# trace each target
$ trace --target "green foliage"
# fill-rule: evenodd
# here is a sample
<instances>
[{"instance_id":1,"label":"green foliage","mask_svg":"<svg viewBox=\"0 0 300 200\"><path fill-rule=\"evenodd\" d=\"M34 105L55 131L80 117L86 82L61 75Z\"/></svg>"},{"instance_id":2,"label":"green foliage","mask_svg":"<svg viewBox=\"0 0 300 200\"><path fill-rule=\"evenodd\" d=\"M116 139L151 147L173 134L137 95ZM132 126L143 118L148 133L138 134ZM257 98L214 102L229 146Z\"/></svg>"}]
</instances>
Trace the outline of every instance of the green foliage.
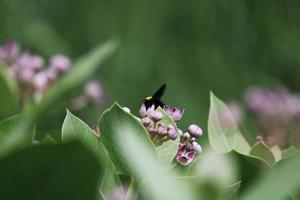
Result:
<instances>
[{"instance_id":1,"label":"green foliage","mask_svg":"<svg viewBox=\"0 0 300 200\"><path fill-rule=\"evenodd\" d=\"M160 162L165 163L165 164L170 166L174 158L177 153L178 148L180 140L180 136L179 138L178 136L176 140L170 140L165 142L161 145L157 147L156 148L158 159ZM158 106L157 111L160 111L163 115L163 117L162 122L166 125L171 125L175 127L176 127L176 125L172 118L167 115L163 110L163 109L159 107Z\"/></svg>"},{"instance_id":2,"label":"green foliage","mask_svg":"<svg viewBox=\"0 0 300 200\"><path fill-rule=\"evenodd\" d=\"M116 41L112 40L97 47L92 51L78 60L78 61L74 63L72 68L69 73L56 83L54 84L46 94L42 101L38 104L25 112L19 124L8 135L5 142L0 150L0 155L6 154L15 149L24 147L29 145L33 136L29 131L35 122L42 114L48 110L67 93L68 93L80 86L82 83L92 75L98 66L114 52L117 46Z\"/></svg>"},{"instance_id":3,"label":"green foliage","mask_svg":"<svg viewBox=\"0 0 300 200\"><path fill-rule=\"evenodd\" d=\"M97 194L97 189L95 186L98 184L101 171L101 167L94 155L78 142L74 142L61 145L39 145L33 146L19 152L14 153L0 160L0 186L1 199L14 200L24 199L25 200L38 200L42 199L46 200L55 199L60 200L71 199L75 200L90 199L95 199Z\"/></svg>"},{"instance_id":4,"label":"green foliage","mask_svg":"<svg viewBox=\"0 0 300 200\"><path fill-rule=\"evenodd\" d=\"M18 103L18 99L17 94L18 92L16 83L14 79L9 71L9 70L0 60L0 97L2 106L0 106L0 119L4 117L8 116L16 112Z\"/></svg>"},{"instance_id":5,"label":"green foliage","mask_svg":"<svg viewBox=\"0 0 300 200\"><path fill-rule=\"evenodd\" d=\"M281 200L286 199L295 188L299 188L300 184L300 174L298 173L300 165L300 157L298 153L297 155L293 156L290 160L277 168L274 173L271 173L267 176L257 181L257 183L243 196L242 200L250 200L254 199L259 200L271 199L276 200Z\"/></svg>"},{"instance_id":6,"label":"green foliage","mask_svg":"<svg viewBox=\"0 0 300 200\"><path fill-rule=\"evenodd\" d=\"M164 166L159 163L153 153L151 146L145 145L144 137L140 134L138 126L123 126L122 129L117 129L116 133L116 142L121 150L127 153L123 153L124 157L132 171L138 178L142 180L145 185L142 191L145 196L143 199L177 200L186 199L200 199L201 197L195 198L194 194L191 189L186 185L180 184L175 178L170 175L172 173L166 174ZM126 138L123 136L126 135Z\"/></svg>"},{"instance_id":7,"label":"green foliage","mask_svg":"<svg viewBox=\"0 0 300 200\"><path fill-rule=\"evenodd\" d=\"M111 189L121 184L120 180L114 169L113 164L110 159L108 155L107 151L103 145L101 140L95 133L87 124L67 110L67 112L62 128L62 141L64 142L71 141L75 139L79 140L88 148L93 152L99 161L103 166L105 162L106 168L99 188L101 195L105 195L107 193L111 191Z\"/></svg>"},{"instance_id":8,"label":"green foliage","mask_svg":"<svg viewBox=\"0 0 300 200\"><path fill-rule=\"evenodd\" d=\"M238 127L234 121L233 116L230 116L230 111L228 107L219 99L211 92L210 97L210 105L208 125L208 132L209 140L211 145L214 150L220 153L226 153L234 150L242 154L248 155L250 151L250 146L241 133ZM222 116L221 116L224 112L228 113L232 124L229 125L222 122Z\"/></svg>"},{"instance_id":9,"label":"green foliage","mask_svg":"<svg viewBox=\"0 0 300 200\"><path fill-rule=\"evenodd\" d=\"M255 144L254 144L252 148L251 147L250 155L255 156L262 159L263 160L271 166L274 164L275 164L276 161L274 156L267 146L263 142L259 142Z\"/></svg>"},{"instance_id":10,"label":"green foliage","mask_svg":"<svg viewBox=\"0 0 300 200\"><path fill-rule=\"evenodd\" d=\"M142 137L144 145L148 145L155 152L154 146L151 141L146 130L140 122L131 114L124 111L121 106L120 107L117 103L113 103L115 104L107 110L101 115L99 124L101 132L101 139L108 152L109 156L114 163L115 169L119 174L127 174L129 171L128 166L124 163L123 154L124 150L120 149L119 145L117 143L118 139L118 135L116 133L117 129L121 131L129 127L135 127L136 130L135 133ZM127 138L126 132L124 132L123 139L126 140Z\"/></svg>"}]
</instances>

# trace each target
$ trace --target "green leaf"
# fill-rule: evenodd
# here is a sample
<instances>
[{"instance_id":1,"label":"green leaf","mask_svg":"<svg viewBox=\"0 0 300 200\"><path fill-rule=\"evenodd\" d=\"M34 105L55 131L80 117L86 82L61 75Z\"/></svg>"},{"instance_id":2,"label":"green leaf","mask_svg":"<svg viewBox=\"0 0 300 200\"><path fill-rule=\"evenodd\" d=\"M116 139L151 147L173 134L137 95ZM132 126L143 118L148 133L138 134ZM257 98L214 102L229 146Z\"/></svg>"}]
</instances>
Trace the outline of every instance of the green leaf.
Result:
<instances>
[{"instance_id":1,"label":"green leaf","mask_svg":"<svg viewBox=\"0 0 300 200\"><path fill-rule=\"evenodd\" d=\"M72 140L77 139L98 155L101 154L100 156L103 155L103 147L100 146L102 145L100 142L94 132L87 124L67 110L67 112L62 128L62 141L65 142Z\"/></svg>"},{"instance_id":2,"label":"green leaf","mask_svg":"<svg viewBox=\"0 0 300 200\"><path fill-rule=\"evenodd\" d=\"M7 144L7 140L10 140L12 137L12 131L14 131L16 127L20 122L22 119L22 115L18 114L20 115L15 115L4 120L0 122L0 150L3 148L5 148ZM31 143L34 135L34 128L30 129L32 130L28 130L28 132L31 137L26 138L26 140L22 142L24 142ZM14 137L18 137L17 135L13 135ZM16 139L18 138L13 138Z\"/></svg>"},{"instance_id":3,"label":"green leaf","mask_svg":"<svg viewBox=\"0 0 300 200\"><path fill-rule=\"evenodd\" d=\"M17 83L16 83L14 78L9 71L7 66L4 64L0 62L0 97L2 106L0 106L0 119L9 115L15 112L17 108L18 102L17 92L18 93L17 87Z\"/></svg>"},{"instance_id":4,"label":"green leaf","mask_svg":"<svg viewBox=\"0 0 300 200\"><path fill-rule=\"evenodd\" d=\"M117 143L116 127L120 129L125 129L129 126L134 128L136 133L143 137L144 144L152 147L153 151L155 151L154 146L150 139L146 129L144 127L138 120L135 116L131 114L124 111L121 106L116 103L114 103L112 107L111 107L102 114L100 118L100 123L101 137L102 141L108 152L109 156L114 164L115 169L118 174L127 174L129 169L123 158L123 153L121 149ZM126 134L124 134L122 138L126 139Z\"/></svg>"},{"instance_id":5,"label":"green leaf","mask_svg":"<svg viewBox=\"0 0 300 200\"><path fill-rule=\"evenodd\" d=\"M282 152L278 145L275 145L271 147L270 150L272 153L275 159L275 162L277 162L281 160L282 158Z\"/></svg>"},{"instance_id":6,"label":"green leaf","mask_svg":"<svg viewBox=\"0 0 300 200\"><path fill-rule=\"evenodd\" d=\"M189 168L188 175L191 176L199 176L199 182L212 182L216 185L222 188L238 180L237 175L238 170L237 165L235 158L232 153L224 154L217 153L211 149L206 149L205 154L203 155L199 155L199 158L194 160Z\"/></svg>"},{"instance_id":7,"label":"green leaf","mask_svg":"<svg viewBox=\"0 0 300 200\"><path fill-rule=\"evenodd\" d=\"M280 159L286 159L292 156L298 152L298 150L294 147L296 146L292 146L288 148L283 150L282 153L282 158Z\"/></svg>"},{"instance_id":8,"label":"green leaf","mask_svg":"<svg viewBox=\"0 0 300 200\"><path fill-rule=\"evenodd\" d=\"M211 145L214 150L220 153L226 153L234 150L242 154L248 155L250 151L250 146L241 133L238 127L235 122L233 117L228 107L219 99L211 92L210 97L210 105L208 125L208 131L209 141ZM225 111L231 119L231 124L228 126L222 122L222 115Z\"/></svg>"},{"instance_id":9,"label":"green leaf","mask_svg":"<svg viewBox=\"0 0 300 200\"><path fill-rule=\"evenodd\" d=\"M95 199L97 194L97 189L96 187L99 182L101 171L101 167L95 156L81 144L76 142L60 145L35 145L21 151L13 154L0 160L0 186L1 199L20 200L18 199L29 200L54 200L52 199L60 200L73 199L71 200Z\"/></svg>"},{"instance_id":10,"label":"green leaf","mask_svg":"<svg viewBox=\"0 0 300 200\"><path fill-rule=\"evenodd\" d=\"M237 196L238 191L241 185L242 181L237 181L237 182L226 187L225 193L224 196L224 198L222 199L227 200L231 200L238 199Z\"/></svg>"},{"instance_id":11,"label":"green leaf","mask_svg":"<svg viewBox=\"0 0 300 200\"><path fill-rule=\"evenodd\" d=\"M100 192L105 196L109 192L116 186L120 185L121 181L114 170L113 164L108 156L107 151L102 143L101 138L97 137L92 129L83 121L77 117L67 110L67 113L63 124L62 131L62 141L64 142L72 140L77 139L83 143L88 148L93 151L101 163L106 163L106 169L100 185Z\"/></svg>"},{"instance_id":12,"label":"green leaf","mask_svg":"<svg viewBox=\"0 0 300 200\"><path fill-rule=\"evenodd\" d=\"M255 156L263 160L271 166L274 164L275 164L275 158L273 154L267 146L262 142L256 142L258 143L254 144L250 152L250 155Z\"/></svg>"},{"instance_id":13,"label":"green leaf","mask_svg":"<svg viewBox=\"0 0 300 200\"><path fill-rule=\"evenodd\" d=\"M21 118L21 117L20 113L19 115L15 115L11 117L5 119L0 122L0 140L2 140L2 138L3 138L12 131L19 122ZM1 149L1 145L0 147Z\"/></svg>"},{"instance_id":14,"label":"green leaf","mask_svg":"<svg viewBox=\"0 0 300 200\"><path fill-rule=\"evenodd\" d=\"M171 165L172 162L177 153L179 145L180 139L178 136L176 140L169 140L165 142L161 145L157 147L156 148L157 154L159 161L166 164L167 165ZM163 117L162 122L166 125L173 125L175 128L176 126L176 125L172 118L171 118L164 112L162 108L158 107L157 111L160 111L163 115Z\"/></svg>"},{"instance_id":15,"label":"green leaf","mask_svg":"<svg viewBox=\"0 0 300 200\"><path fill-rule=\"evenodd\" d=\"M28 110L27 110L23 116L23 118L17 127L10 133L8 139L7 137L0 150L0 156L8 153L16 149L20 149L24 147L29 145L31 141L32 135L29 130L33 125L38 118L45 112L53 106L67 93L75 89L82 84L92 75L99 65L106 59L112 55L115 50L117 46L116 41L112 40L97 47L91 52L81 58L76 62L74 64L70 71L61 79L53 85L45 95L43 99L39 104Z\"/></svg>"},{"instance_id":16,"label":"green leaf","mask_svg":"<svg viewBox=\"0 0 300 200\"><path fill-rule=\"evenodd\" d=\"M108 157L107 159L107 163L105 172L101 182L100 189L100 191L101 195L107 198L108 198L107 194L108 194L114 189L118 187L122 186L122 184L120 178L116 173L114 169L114 167L110 159Z\"/></svg>"},{"instance_id":17,"label":"green leaf","mask_svg":"<svg viewBox=\"0 0 300 200\"><path fill-rule=\"evenodd\" d=\"M155 154L153 154L153 147L147 145L144 136L140 132L138 126L132 126L128 124L121 127L115 127L114 137L118 146L121 150L123 156L127 161L130 168L136 177L145 184L142 191L143 195L143 199L170 200L178 200L187 199L192 200L201 198L197 198L192 194L194 194L189 186L185 184L181 184L175 177L177 175L170 172L167 174L165 166L158 162Z\"/></svg>"},{"instance_id":18,"label":"green leaf","mask_svg":"<svg viewBox=\"0 0 300 200\"><path fill-rule=\"evenodd\" d=\"M44 144L56 144L57 142L51 135L47 134L42 140L41 143Z\"/></svg>"},{"instance_id":19,"label":"green leaf","mask_svg":"<svg viewBox=\"0 0 300 200\"><path fill-rule=\"evenodd\" d=\"M281 165L273 172L273 171L266 176L265 176L255 184L249 190L244 193L242 200L264 200L268 199L277 200L283 200L287 198L293 190L300 187L300 175L299 171L300 165L300 155L298 154L290 158Z\"/></svg>"}]
</instances>

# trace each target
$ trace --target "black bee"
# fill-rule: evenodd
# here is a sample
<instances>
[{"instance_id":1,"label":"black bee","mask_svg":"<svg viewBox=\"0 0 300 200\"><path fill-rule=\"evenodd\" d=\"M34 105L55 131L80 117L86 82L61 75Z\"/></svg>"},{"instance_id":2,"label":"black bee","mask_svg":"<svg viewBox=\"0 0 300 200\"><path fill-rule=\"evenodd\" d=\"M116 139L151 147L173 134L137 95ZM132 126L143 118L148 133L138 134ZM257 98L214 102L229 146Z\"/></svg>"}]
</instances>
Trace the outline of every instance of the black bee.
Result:
<instances>
[{"instance_id":1,"label":"black bee","mask_svg":"<svg viewBox=\"0 0 300 200\"><path fill-rule=\"evenodd\" d=\"M153 105L155 106L155 109L160 106L162 108L163 108L165 104L161 101L161 97L163 96L166 86L166 84L164 84L151 96L146 97L143 102L145 105L147 109Z\"/></svg>"}]
</instances>

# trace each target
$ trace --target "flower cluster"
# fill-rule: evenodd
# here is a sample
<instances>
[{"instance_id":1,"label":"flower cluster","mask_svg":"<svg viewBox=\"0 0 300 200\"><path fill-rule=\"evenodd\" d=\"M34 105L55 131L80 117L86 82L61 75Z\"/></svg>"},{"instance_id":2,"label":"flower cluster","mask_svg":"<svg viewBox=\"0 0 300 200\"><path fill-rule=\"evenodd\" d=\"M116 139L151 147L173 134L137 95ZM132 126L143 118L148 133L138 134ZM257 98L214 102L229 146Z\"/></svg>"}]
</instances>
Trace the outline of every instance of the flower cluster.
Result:
<instances>
[{"instance_id":1,"label":"flower cluster","mask_svg":"<svg viewBox=\"0 0 300 200\"><path fill-rule=\"evenodd\" d=\"M245 102L246 106L256 118L259 125L258 135L259 134L263 133L264 136L259 136L258 140L270 145L280 145L282 148L292 143L293 145L295 141L299 141L300 137L300 94L290 92L284 87L281 86L276 88L271 89L260 87L251 87L245 91ZM231 122L241 125L244 113L243 108L240 103L233 101L235 102L228 103L228 109L224 109L224 112L220 112L221 120L225 126L232 124Z\"/></svg>"},{"instance_id":2,"label":"flower cluster","mask_svg":"<svg viewBox=\"0 0 300 200\"><path fill-rule=\"evenodd\" d=\"M32 54L25 51L21 51L20 47L17 43L13 41L9 41L3 45L0 49L0 61L7 65L11 74L19 85L21 96L33 96L35 101L40 101L46 91L58 77L67 72L70 66L70 60L66 56L58 54L51 57L48 67L45 66L45 62L43 57L39 55ZM24 94L26 90L26 95Z\"/></svg>"},{"instance_id":3,"label":"flower cluster","mask_svg":"<svg viewBox=\"0 0 300 200\"><path fill-rule=\"evenodd\" d=\"M106 102L106 96L104 95L105 93L102 85L99 81L95 80L90 80L90 81L86 83L83 89L83 92L74 98L71 103L73 109L78 110L80 110L81 109L89 104L91 104L99 106L103 106Z\"/></svg>"},{"instance_id":4,"label":"flower cluster","mask_svg":"<svg viewBox=\"0 0 300 200\"><path fill-rule=\"evenodd\" d=\"M196 138L200 137L203 133L201 128L194 124L190 125L187 132L184 132L180 129L176 127L177 122L179 122L183 115L184 110L178 107L172 108L164 104L163 109L164 113L168 115L175 122L175 126L172 124L167 124L163 123L164 114L158 109L155 109L155 105L150 106L152 107L147 108L145 104L142 104L139 112L141 117L141 121L147 130L149 134L151 139L156 146L160 146L165 142L171 140L175 140L180 136L180 141L177 154L176 159L178 163L184 166L189 165L194 159L197 154L201 153L202 150L200 145L196 142Z\"/></svg>"},{"instance_id":5,"label":"flower cluster","mask_svg":"<svg viewBox=\"0 0 300 200\"><path fill-rule=\"evenodd\" d=\"M20 47L17 43L13 41L9 41L4 44L0 49L0 63L4 63L8 68L11 75L16 81L18 85L22 104L26 104L31 101L38 102L42 99L45 93L51 86L55 81L69 70L71 63L70 59L64 55L58 54L54 55L50 58L48 66L46 66L45 61L43 57L39 55L32 54L27 51L21 51ZM82 93L77 97L73 99L71 104L74 109L80 109L84 107L89 103L99 105L103 105L105 101L104 91L102 86L97 80L92 80L87 82Z\"/></svg>"}]
</instances>

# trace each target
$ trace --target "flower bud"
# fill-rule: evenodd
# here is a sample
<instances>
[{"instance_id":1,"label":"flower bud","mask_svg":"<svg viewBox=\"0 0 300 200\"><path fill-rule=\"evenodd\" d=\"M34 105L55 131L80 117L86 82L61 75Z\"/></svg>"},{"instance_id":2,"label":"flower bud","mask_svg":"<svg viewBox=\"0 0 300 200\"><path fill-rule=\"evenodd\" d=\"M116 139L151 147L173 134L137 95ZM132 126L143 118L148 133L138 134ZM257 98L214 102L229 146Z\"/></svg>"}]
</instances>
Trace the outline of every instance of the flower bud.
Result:
<instances>
[{"instance_id":1,"label":"flower bud","mask_svg":"<svg viewBox=\"0 0 300 200\"><path fill-rule=\"evenodd\" d=\"M146 117L148 113L147 114L147 110L145 104L143 103L140 107L139 113L141 117Z\"/></svg>"},{"instance_id":2,"label":"flower bud","mask_svg":"<svg viewBox=\"0 0 300 200\"><path fill-rule=\"evenodd\" d=\"M157 128L156 128L149 126L148 125L147 129L150 134L153 135L157 134Z\"/></svg>"},{"instance_id":3,"label":"flower bud","mask_svg":"<svg viewBox=\"0 0 300 200\"><path fill-rule=\"evenodd\" d=\"M178 107L174 107L176 108L173 108L171 118L172 116L172 119L176 122L177 122L182 118L184 111L184 110Z\"/></svg>"},{"instance_id":4,"label":"flower bud","mask_svg":"<svg viewBox=\"0 0 300 200\"><path fill-rule=\"evenodd\" d=\"M96 80L92 80L87 83L84 89L85 95L89 101L93 103L100 104L102 103L104 97L104 93L102 85L97 81Z\"/></svg>"},{"instance_id":5,"label":"flower bud","mask_svg":"<svg viewBox=\"0 0 300 200\"><path fill-rule=\"evenodd\" d=\"M150 123L150 118L149 117L145 117L141 119L141 123L142 122L144 126L148 126Z\"/></svg>"},{"instance_id":6,"label":"flower bud","mask_svg":"<svg viewBox=\"0 0 300 200\"><path fill-rule=\"evenodd\" d=\"M50 68L51 68L58 74L64 73L65 72L69 69L70 65L70 59L63 55L61 55L57 54L59 55L54 55L51 59L50 64Z\"/></svg>"},{"instance_id":7,"label":"flower bud","mask_svg":"<svg viewBox=\"0 0 300 200\"><path fill-rule=\"evenodd\" d=\"M191 136L190 135L188 132L184 132L186 133L183 133L182 138L187 139Z\"/></svg>"},{"instance_id":8,"label":"flower bud","mask_svg":"<svg viewBox=\"0 0 300 200\"><path fill-rule=\"evenodd\" d=\"M47 89L49 85L48 76L46 72L40 72L36 74L35 74L32 81L33 88L37 91L43 92Z\"/></svg>"},{"instance_id":9,"label":"flower bud","mask_svg":"<svg viewBox=\"0 0 300 200\"><path fill-rule=\"evenodd\" d=\"M8 43L7 41L1 49L0 47L0 60L3 60L10 63L16 58L19 53L20 48L18 44L16 42L12 41L8 41Z\"/></svg>"},{"instance_id":10,"label":"flower bud","mask_svg":"<svg viewBox=\"0 0 300 200\"><path fill-rule=\"evenodd\" d=\"M162 113L158 111L154 111L150 113L150 116L153 121L156 122L160 121L163 117Z\"/></svg>"},{"instance_id":11,"label":"flower bud","mask_svg":"<svg viewBox=\"0 0 300 200\"><path fill-rule=\"evenodd\" d=\"M202 152L202 148L201 148L200 144L196 143L198 142L193 141L192 144L192 149L197 153L201 153Z\"/></svg>"},{"instance_id":12,"label":"flower bud","mask_svg":"<svg viewBox=\"0 0 300 200\"><path fill-rule=\"evenodd\" d=\"M175 140L177 137L177 133L176 129L169 129L168 132L168 137L173 140Z\"/></svg>"},{"instance_id":13,"label":"flower bud","mask_svg":"<svg viewBox=\"0 0 300 200\"><path fill-rule=\"evenodd\" d=\"M202 129L198 126L194 124L190 125L188 128L188 132L193 136L198 137L202 135L203 133Z\"/></svg>"},{"instance_id":14,"label":"flower bud","mask_svg":"<svg viewBox=\"0 0 300 200\"><path fill-rule=\"evenodd\" d=\"M181 137L183 135L183 131L181 129L177 129L178 136Z\"/></svg>"},{"instance_id":15,"label":"flower bud","mask_svg":"<svg viewBox=\"0 0 300 200\"><path fill-rule=\"evenodd\" d=\"M161 135L165 135L167 132L166 128L164 126L160 125L159 125L157 129L157 133Z\"/></svg>"}]
</instances>

